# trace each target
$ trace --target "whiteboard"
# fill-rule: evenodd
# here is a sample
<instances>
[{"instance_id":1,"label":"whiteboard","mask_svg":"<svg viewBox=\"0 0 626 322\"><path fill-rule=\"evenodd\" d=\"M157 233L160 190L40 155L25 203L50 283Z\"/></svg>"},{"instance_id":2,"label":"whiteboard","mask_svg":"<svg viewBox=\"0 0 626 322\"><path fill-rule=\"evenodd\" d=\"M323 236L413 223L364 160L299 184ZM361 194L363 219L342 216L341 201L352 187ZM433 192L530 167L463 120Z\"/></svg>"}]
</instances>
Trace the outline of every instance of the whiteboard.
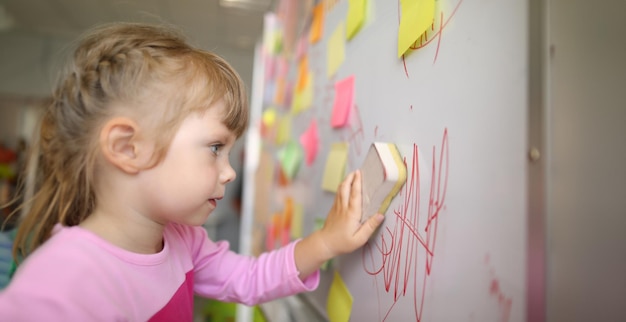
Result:
<instances>
[{"instance_id":1,"label":"whiteboard","mask_svg":"<svg viewBox=\"0 0 626 322\"><path fill-rule=\"evenodd\" d=\"M322 276L319 288L302 296L325 318L329 288L335 271L340 274L352 296L351 321L524 321L526 316L527 215L528 59L528 3L523 1L463 0L441 0L436 2L435 23L419 49L410 49L403 59L396 56L400 1L367 1L367 19L357 35L345 43L345 60L332 78L327 77L327 44L332 32L345 21L349 1L327 1L322 40L308 47L307 53L314 82L312 107L291 117L290 135L296 142L313 118L317 121L320 141L319 154L311 165L303 163L289 185L278 185L276 175L268 175L267 170L274 167L259 167L255 184L254 209L268 213L280 210L287 195L303 207L303 232L306 236L314 230L316 219L323 218L332 205L334 194L321 189L326 158L333 142L349 143L346 173L359 167L370 144L375 141L394 142L407 163L407 182L387 211L384 223L367 245L351 254L334 259ZM336 129L330 126L335 82L351 75L355 76L355 99L348 126ZM281 145L262 139L257 156L275 156ZM262 247L262 238L253 238L252 243ZM291 61L291 71L297 70L296 62ZM265 83L265 91L276 85ZM288 116L288 108L277 109ZM262 109L274 107L264 103Z\"/></svg>"}]
</instances>

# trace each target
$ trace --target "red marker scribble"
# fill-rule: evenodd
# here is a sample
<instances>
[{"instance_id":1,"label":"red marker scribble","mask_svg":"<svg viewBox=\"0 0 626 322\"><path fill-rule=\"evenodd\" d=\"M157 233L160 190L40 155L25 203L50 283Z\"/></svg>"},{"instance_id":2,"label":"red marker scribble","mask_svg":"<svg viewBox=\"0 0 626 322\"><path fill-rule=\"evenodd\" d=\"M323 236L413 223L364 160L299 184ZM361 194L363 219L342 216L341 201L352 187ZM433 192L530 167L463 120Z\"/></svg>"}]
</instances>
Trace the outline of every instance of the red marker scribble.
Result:
<instances>
[{"instance_id":1,"label":"red marker scribble","mask_svg":"<svg viewBox=\"0 0 626 322\"><path fill-rule=\"evenodd\" d=\"M511 309L512 305L512 299L504 294L500 287L499 279L493 278L491 282L490 289L490 294L498 299L498 304L500 308L500 314L499 321L504 322L508 322L510 318Z\"/></svg>"},{"instance_id":2,"label":"red marker scribble","mask_svg":"<svg viewBox=\"0 0 626 322\"><path fill-rule=\"evenodd\" d=\"M437 60L441 44L441 40L444 29L454 16L456 13L463 0L459 0L453 10L449 17L445 19L443 10L439 12L439 23L437 29L435 26L437 21L433 22L429 31L428 28L414 43L413 45L409 47L409 50L417 50L422 48L426 46L431 43L435 39L437 39L437 45L434 59L433 60L433 65ZM408 79L409 77L408 70L406 64L405 55L402 55L402 59L405 72ZM400 9L397 10L400 16Z\"/></svg>"},{"instance_id":3,"label":"red marker scribble","mask_svg":"<svg viewBox=\"0 0 626 322\"><path fill-rule=\"evenodd\" d=\"M360 111L357 105L353 105L350 114L350 120L346 126L342 129L341 136L342 140L349 142L349 148L353 150L356 156L360 156L362 154L364 145L364 132L362 120L360 115ZM349 163L352 159L350 157Z\"/></svg>"},{"instance_id":4,"label":"red marker scribble","mask_svg":"<svg viewBox=\"0 0 626 322\"><path fill-rule=\"evenodd\" d=\"M503 322L508 322L510 319L512 304L512 297L506 296L501 287L499 279L496 277L493 267L490 270L491 277L491 281L489 285L489 294L496 299L498 303L499 313L499 317L498 321ZM490 259L487 253L485 261L488 265Z\"/></svg>"},{"instance_id":5,"label":"red marker scribble","mask_svg":"<svg viewBox=\"0 0 626 322\"><path fill-rule=\"evenodd\" d=\"M415 321L422 321L426 291L426 286L432 271L435 256L438 224L441 213L445 208L445 199L447 188L449 163L448 140L448 132L445 128L439 152L433 145L430 184L422 188L420 182L420 171L418 146L414 143L412 158L409 165L405 157L405 163L410 174L398 197L403 197L403 203L392 210L395 216L386 219L383 233L374 240L369 242L363 249L362 256L364 270L374 278L378 297L379 309L383 315L378 317L383 322L389 317L397 303L408 301L413 306ZM428 205L421 204L422 189L427 191ZM381 279L385 288L379 289L379 283Z\"/></svg>"}]
</instances>

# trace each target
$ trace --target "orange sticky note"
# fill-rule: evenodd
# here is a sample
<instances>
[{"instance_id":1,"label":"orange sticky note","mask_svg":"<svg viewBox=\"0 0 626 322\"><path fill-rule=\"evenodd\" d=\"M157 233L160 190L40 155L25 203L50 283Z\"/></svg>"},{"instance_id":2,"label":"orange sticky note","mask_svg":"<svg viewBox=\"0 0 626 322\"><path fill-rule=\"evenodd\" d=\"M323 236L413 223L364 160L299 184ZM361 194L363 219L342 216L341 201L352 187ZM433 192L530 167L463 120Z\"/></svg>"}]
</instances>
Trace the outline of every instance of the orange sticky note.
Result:
<instances>
[{"instance_id":1,"label":"orange sticky note","mask_svg":"<svg viewBox=\"0 0 626 322\"><path fill-rule=\"evenodd\" d=\"M298 77L296 90L299 91L305 90L304 89L307 83L308 77L308 58L309 57L305 56L300 60L298 71Z\"/></svg>"},{"instance_id":2,"label":"orange sticky note","mask_svg":"<svg viewBox=\"0 0 626 322\"><path fill-rule=\"evenodd\" d=\"M435 0L401 0L401 14L400 23L398 31L398 46L397 51L398 57L401 57L408 49L433 23L435 7Z\"/></svg>"},{"instance_id":3,"label":"orange sticky note","mask_svg":"<svg viewBox=\"0 0 626 322\"><path fill-rule=\"evenodd\" d=\"M331 126L335 128L344 126L347 124L354 101L354 76L352 75L336 82L335 87L335 96L333 109L331 119Z\"/></svg>"},{"instance_id":4,"label":"orange sticky note","mask_svg":"<svg viewBox=\"0 0 626 322\"><path fill-rule=\"evenodd\" d=\"M285 97L286 85L286 81L284 78L280 77L276 80L275 94L274 97L274 103L279 106L283 106Z\"/></svg>"},{"instance_id":5,"label":"orange sticky note","mask_svg":"<svg viewBox=\"0 0 626 322\"><path fill-rule=\"evenodd\" d=\"M353 301L353 297L352 296L340 275L337 271L335 271L332 283L329 292L327 302L327 312L330 322L348 322L350 318Z\"/></svg>"},{"instance_id":6,"label":"orange sticky note","mask_svg":"<svg viewBox=\"0 0 626 322\"><path fill-rule=\"evenodd\" d=\"M342 20L333 32L327 43L327 76L330 78L336 73L338 69L343 63L345 59L345 39L344 35L345 31L345 25Z\"/></svg>"},{"instance_id":7,"label":"orange sticky note","mask_svg":"<svg viewBox=\"0 0 626 322\"><path fill-rule=\"evenodd\" d=\"M312 21L310 29L310 37L309 39L311 44L318 42L321 38L323 30L324 18L324 1L319 1L317 5L313 8L312 13Z\"/></svg>"},{"instance_id":8,"label":"orange sticky note","mask_svg":"<svg viewBox=\"0 0 626 322\"><path fill-rule=\"evenodd\" d=\"M344 142L336 142L331 145L331 148L327 158L322 183L322 188L327 191L332 192L336 192L345 175L345 171L348 155L348 143Z\"/></svg>"},{"instance_id":9,"label":"orange sticky note","mask_svg":"<svg viewBox=\"0 0 626 322\"><path fill-rule=\"evenodd\" d=\"M349 0L348 10L347 14L346 23L346 33L347 39L352 39L356 34L359 30L363 23L365 14L365 0Z\"/></svg>"}]
</instances>

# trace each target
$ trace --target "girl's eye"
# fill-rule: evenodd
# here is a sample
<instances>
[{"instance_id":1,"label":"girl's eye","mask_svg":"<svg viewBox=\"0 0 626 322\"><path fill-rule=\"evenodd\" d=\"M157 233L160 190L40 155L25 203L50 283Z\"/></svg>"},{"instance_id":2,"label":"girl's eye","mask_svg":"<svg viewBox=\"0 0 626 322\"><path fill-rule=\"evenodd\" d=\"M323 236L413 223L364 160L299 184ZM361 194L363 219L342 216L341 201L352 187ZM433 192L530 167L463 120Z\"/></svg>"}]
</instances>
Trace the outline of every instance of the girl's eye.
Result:
<instances>
[{"instance_id":1,"label":"girl's eye","mask_svg":"<svg viewBox=\"0 0 626 322\"><path fill-rule=\"evenodd\" d=\"M222 144L213 144L215 145L211 145L210 148L213 154L217 155L216 156L220 155L220 153L224 145Z\"/></svg>"}]
</instances>

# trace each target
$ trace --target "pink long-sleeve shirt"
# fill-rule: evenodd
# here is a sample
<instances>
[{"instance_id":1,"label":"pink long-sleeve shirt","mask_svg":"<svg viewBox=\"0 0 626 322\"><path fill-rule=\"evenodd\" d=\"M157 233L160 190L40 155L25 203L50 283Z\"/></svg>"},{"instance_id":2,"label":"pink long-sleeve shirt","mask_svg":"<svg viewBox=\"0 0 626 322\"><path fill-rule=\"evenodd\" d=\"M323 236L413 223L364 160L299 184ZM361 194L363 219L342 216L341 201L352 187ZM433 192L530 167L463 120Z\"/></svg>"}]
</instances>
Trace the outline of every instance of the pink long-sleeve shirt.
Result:
<instances>
[{"instance_id":1,"label":"pink long-sleeve shirt","mask_svg":"<svg viewBox=\"0 0 626 322\"><path fill-rule=\"evenodd\" d=\"M161 252L154 254L140 254L129 252L112 245L94 234L77 226L71 227L56 226L53 236L21 264L9 286L0 293L0 320L7 321L193 321L193 298L194 294L223 301L238 302L251 305L294 294L315 289L319 282L319 270L303 281L299 278L294 259L294 242L278 250L261 255L257 258L244 256L229 251L227 242L212 242L203 228L171 224L164 229L164 246Z\"/></svg>"}]
</instances>

